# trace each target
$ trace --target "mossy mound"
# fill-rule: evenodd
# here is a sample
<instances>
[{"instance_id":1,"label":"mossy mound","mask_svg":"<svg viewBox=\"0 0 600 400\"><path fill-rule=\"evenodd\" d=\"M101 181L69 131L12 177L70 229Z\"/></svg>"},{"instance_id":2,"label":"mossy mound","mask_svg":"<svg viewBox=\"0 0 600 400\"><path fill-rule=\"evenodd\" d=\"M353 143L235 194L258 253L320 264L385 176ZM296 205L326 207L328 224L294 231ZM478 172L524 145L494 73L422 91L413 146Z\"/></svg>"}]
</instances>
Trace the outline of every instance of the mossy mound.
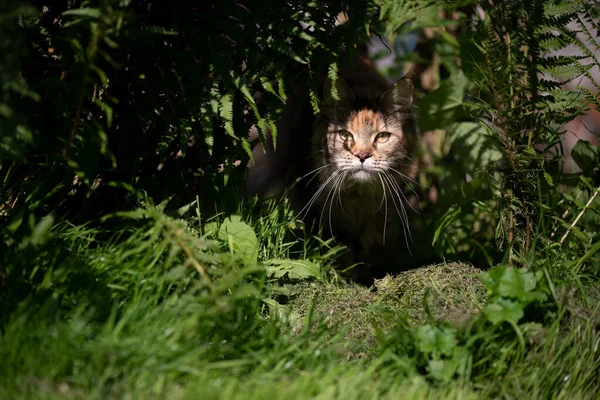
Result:
<instances>
[{"instance_id":1,"label":"mossy mound","mask_svg":"<svg viewBox=\"0 0 600 400\"><path fill-rule=\"evenodd\" d=\"M421 321L428 318L443 319L451 323L460 324L479 312L485 302L486 292L478 276L482 271L469 264L457 263L445 263L418 268L403 272L396 276L387 276L380 280L375 282L378 296L382 299L382 303L389 307L406 313L416 321Z\"/></svg>"},{"instance_id":2,"label":"mossy mound","mask_svg":"<svg viewBox=\"0 0 600 400\"><path fill-rule=\"evenodd\" d=\"M411 322L421 322L429 318L442 319L457 325L464 322L480 311L485 301L485 290L478 277L481 271L469 264L457 263L443 263L419 268L401 273L395 276L387 276L375 282L374 287L368 288L356 285L340 286L315 282L297 284L292 287L289 305L293 314L306 317L312 309L313 321L326 321L335 333L344 333L353 356L361 356L362 348L366 351L374 343L377 333L384 333L390 330L399 319Z\"/></svg>"}]
</instances>

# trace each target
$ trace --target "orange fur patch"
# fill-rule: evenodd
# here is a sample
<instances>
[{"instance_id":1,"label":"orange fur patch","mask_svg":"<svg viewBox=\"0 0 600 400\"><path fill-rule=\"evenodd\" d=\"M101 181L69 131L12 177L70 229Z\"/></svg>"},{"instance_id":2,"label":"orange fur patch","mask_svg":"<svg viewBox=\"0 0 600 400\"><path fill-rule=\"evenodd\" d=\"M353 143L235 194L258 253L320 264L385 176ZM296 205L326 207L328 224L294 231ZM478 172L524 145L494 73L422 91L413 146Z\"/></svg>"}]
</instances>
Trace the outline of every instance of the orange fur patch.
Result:
<instances>
[{"instance_id":1,"label":"orange fur patch","mask_svg":"<svg viewBox=\"0 0 600 400\"><path fill-rule=\"evenodd\" d=\"M351 119L348 124L349 131L356 132L365 129L367 126L377 132L384 130L385 125L385 121L379 113L366 109L364 109L357 112Z\"/></svg>"}]
</instances>

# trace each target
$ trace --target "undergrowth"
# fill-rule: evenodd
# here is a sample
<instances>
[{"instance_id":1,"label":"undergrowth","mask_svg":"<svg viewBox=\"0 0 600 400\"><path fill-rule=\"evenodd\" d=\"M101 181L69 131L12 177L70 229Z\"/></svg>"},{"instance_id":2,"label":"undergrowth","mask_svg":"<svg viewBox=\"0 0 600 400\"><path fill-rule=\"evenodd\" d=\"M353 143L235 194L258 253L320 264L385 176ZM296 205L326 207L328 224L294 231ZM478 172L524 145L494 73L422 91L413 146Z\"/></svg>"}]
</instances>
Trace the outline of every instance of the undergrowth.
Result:
<instances>
[{"instance_id":1,"label":"undergrowth","mask_svg":"<svg viewBox=\"0 0 600 400\"><path fill-rule=\"evenodd\" d=\"M564 149L566 123L600 109L597 54L600 10L596 1L475 2L471 1L212 2L86 1L57 4L9 1L0 6L0 253L0 398L454 398L595 398L600 388L600 320L598 278L600 271L600 153L594 128L568 152ZM288 96L302 83L310 87L313 109L318 110L317 84L321 71L335 75L336 56L366 41L383 41L396 62L384 71L391 77L411 68L415 79L420 120L424 140L417 179L423 197L414 237L425 242L439 263L387 277L368 288L349 282L333 266L342 249L334 240L325 241L296 218L287 200L242 199L244 170L253 148L246 135L254 127L262 143L277 135L276 121ZM574 173L564 172L568 157L578 166ZM343 11L350 20L337 27L335 20Z\"/></svg>"}]
</instances>

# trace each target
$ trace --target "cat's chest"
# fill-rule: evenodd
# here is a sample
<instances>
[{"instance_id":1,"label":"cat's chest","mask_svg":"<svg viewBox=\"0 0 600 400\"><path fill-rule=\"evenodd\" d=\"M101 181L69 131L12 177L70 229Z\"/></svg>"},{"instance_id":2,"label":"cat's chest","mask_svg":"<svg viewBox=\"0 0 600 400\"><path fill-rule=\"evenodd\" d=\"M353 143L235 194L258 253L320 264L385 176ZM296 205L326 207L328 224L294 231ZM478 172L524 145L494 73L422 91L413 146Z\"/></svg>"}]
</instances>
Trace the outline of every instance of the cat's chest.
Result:
<instances>
[{"instance_id":1,"label":"cat's chest","mask_svg":"<svg viewBox=\"0 0 600 400\"><path fill-rule=\"evenodd\" d=\"M355 234L359 234L365 230L367 226L377 222L386 216L386 208L389 212L389 200L382 190L373 185L358 189L354 187L342 189L335 198L330 197L327 202L321 201L322 211L328 214L328 218L326 222L331 224L332 230Z\"/></svg>"}]
</instances>

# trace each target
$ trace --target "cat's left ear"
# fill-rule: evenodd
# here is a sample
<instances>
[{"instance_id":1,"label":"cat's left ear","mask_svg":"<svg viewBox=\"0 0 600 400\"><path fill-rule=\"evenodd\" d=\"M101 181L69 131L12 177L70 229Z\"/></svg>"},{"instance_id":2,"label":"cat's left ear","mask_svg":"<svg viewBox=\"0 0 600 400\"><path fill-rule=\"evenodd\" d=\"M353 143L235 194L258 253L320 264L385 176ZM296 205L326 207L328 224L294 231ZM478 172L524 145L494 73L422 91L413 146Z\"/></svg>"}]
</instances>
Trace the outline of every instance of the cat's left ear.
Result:
<instances>
[{"instance_id":1,"label":"cat's left ear","mask_svg":"<svg viewBox=\"0 0 600 400\"><path fill-rule=\"evenodd\" d=\"M399 80L381 96L380 100L382 105L387 109L398 110L410 110L412 106L413 102L414 87L412 82L409 78L404 78Z\"/></svg>"}]
</instances>

